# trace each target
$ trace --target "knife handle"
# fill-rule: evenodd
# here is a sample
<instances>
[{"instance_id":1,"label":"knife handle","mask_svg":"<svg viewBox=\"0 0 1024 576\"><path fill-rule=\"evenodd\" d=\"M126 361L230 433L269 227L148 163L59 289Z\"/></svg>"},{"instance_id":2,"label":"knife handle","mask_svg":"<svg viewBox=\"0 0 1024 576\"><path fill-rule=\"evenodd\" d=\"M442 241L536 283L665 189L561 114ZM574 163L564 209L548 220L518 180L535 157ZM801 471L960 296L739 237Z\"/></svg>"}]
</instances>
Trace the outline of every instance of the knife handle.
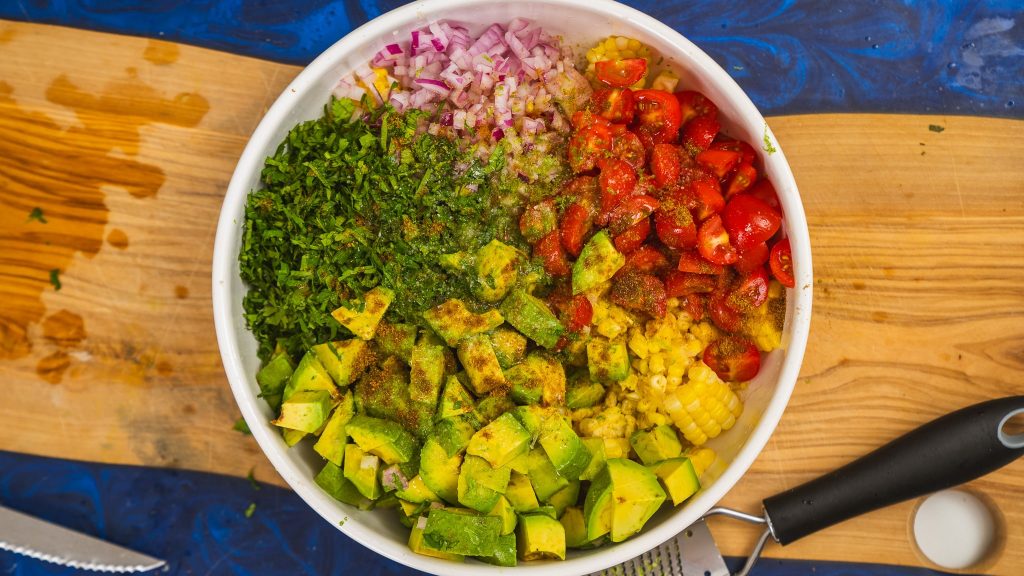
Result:
<instances>
[{"instance_id":1,"label":"knife handle","mask_svg":"<svg viewBox=\"0 0 1024 576\"><path fill-rule=\"evenodd\" d=\"M1024 413L1024 396L1014 396L979 403L938 418L859 459L819 478L764 500L764 510L775 538L784 545L810 534L848 519L877 509L973 480L1007 464L1024 454L1024 434L1011 436L1006 425L1013 416Z\"/></svg>"}]
</instances>

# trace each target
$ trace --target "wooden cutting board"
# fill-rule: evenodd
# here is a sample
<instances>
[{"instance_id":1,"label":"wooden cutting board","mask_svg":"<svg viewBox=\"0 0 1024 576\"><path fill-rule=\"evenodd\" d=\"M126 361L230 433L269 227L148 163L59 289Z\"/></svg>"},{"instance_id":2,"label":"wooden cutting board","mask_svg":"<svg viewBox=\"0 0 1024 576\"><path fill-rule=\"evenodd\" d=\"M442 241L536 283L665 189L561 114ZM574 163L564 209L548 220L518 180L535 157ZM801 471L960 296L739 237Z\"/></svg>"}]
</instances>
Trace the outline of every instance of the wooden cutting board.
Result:
<instances>
[{"instance_id":1,"label":"wooden cutting board","mask_svg":"<svg viewBox=\"0 0 1024 576\"><path fill-rule=\"evenodd\" d=\"M0 315L1 449L67 458L245 474L254 466L259 479L281 483L251 437L230 430L238 414L221 367L211 315L210 266L215 225L226 185L250 132L299 68L157 41L0 21ZM815 297L811 336L799 383L783 420L760 458L723 503L756 512L761 499L840 465L942 413L984 399L1024 392L1024 121L960 117L848 114L775 117L768 119L792 165L805 203L814 251ZM771 556L922 565L907 538L913 502L852 520L786 548L770 547ZM993 501L1005 518L1006 542L990 572L1018 575L1024 563L1024 462L1018 462L970 485ZM727 522L712 523L725 554L745 555L756 533ZM38 206L45 221L29 217Z\"/></svg>"}]
</instances>

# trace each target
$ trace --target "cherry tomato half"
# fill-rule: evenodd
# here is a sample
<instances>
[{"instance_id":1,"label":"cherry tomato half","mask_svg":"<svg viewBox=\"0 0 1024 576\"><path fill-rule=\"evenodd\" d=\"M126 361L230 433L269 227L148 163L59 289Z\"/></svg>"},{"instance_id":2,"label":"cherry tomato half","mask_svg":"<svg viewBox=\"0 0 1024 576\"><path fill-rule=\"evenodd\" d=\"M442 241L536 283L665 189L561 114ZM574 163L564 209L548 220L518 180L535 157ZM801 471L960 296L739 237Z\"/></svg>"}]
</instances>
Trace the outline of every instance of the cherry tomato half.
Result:
<instances>
[{"instance_id":1,"label":"cherry tomato half","mask_svg":"<svg viewBox=\"0 0 1024 576\"><path fill-rule=\"evenodd\" d=\"M610 121L588 108L584 108L575 112L571 117L570 121L573 127L578 130L592 124L596 124L611 128L612 124Z\"/></svg>"},{"instance_id":2,"label":"cherry tomato half","mask_svg":"<svg viewBox=\"0 0 1024 576\"><path fill-rule=\"evenodd\" d=\"M571 299L565 312L565 326L567 331L572 332L579 332L591 324L593 313L593 308L588 298L582 294L577 294Z\"/></svg>"},{"instance_id":3,"label":"cherry tomato half","mask_svg":"<svg viewBox=\"0 0 1024 576\"><path fill-rule=\"evenodd\" d=\"M730 307L742 314L750 313L767 300L769 279L766 270L761 266L740 277L737 283L728 296L727 301Z\"/></svg>"},{"instance_id":4,"label":"cherry tomato half","mask_svg":"<svg viewBox=\"0 0 1024 576\"><path fill-rule=\"evenodd\" d=\"M679 297L680 305L690 316L694 322L699 322L703 320L706 315L707 301L707 297L702 294L689 294Z\"/></svg>"},{"instance_id":5,"label":"cherry tomato half","mask_svg":"<svg viewBox=\"0 0 1024 576\"><path fill-rule=\"evenodd\" d=\"M738 332L742 326L742 319L739 313L728 304L727 299L727 293L723 290L717 290L709 296L707 311L714 325L727 332Z\"/></svg>"},{"instance_id":6,"label":"cherry tomato half","mask_svg":"<svg viewBox=\"0 0 1024 576\"><path fill-rule=\"evenodd\" d=\"M666 273L664 280L667 295L670 297L678 297L691 294L706 294L714 291L717 284L717 280L715 276L676 271L674 270Z\"/></svg>"},{"instance_id":7,"label":"cherry tomato half","mask_svg":"<svg viewBox=\"0 0 1024 576\"><path fill-rule=\"evenodd\" d=\"M698 274L715 275L720 275L724 273L725 269L723 265L712 263L706 260L695 250L680 252L677 269L682 272L689 272Z\"/></svg>"},{"instance_id":8,"label":"cherry tomato half","mask_svg":"<svg viewBox=\"0 0 1024 576\"><path fill-rule=\"evenodd\" d=\"M751 164L743 162L737 167L735 173L729 181L724 198L728 200L737 194L741 193L749 189L757 179L757 171Z\"/></svg>"},{"instance_id":9,"label":"cherry tomato half","mask_svg":"<svg viewBox=\"0 0 1024 576\"><path fill-rule=\"evenodd\" d=\"M763 178L758 181L749 189L748 194L761 200L775 210L781 212L781 205L774 187L768 179Z\"/></svg>"},{"instance_id":10,"label":"cherry tomato half","mask_svg":"<svg viewBox=\"0 0 1024 576\"><path fill-rule=\"evenodd\" d=\"M608 215L607 221L609 230L614 234L620 234L638 222L649 217L660 205L659 201L654 197L646 195L633 195L620 202Z\"/></svg>"},{"instance_id":11,"label":"cherry tomato half","mask_svg":"<svg viewBox=\"0 0 1024 576\"><path fill-rule=\"evenodd\" d=\"M718 109L716 105L709 99L701 93L696 91L681 91L674 94L680 105L681 113L681 124L685 125L690 121L698 117L708 117L712 119L717 119Z\"/></svg>"},{"instance_id":12,"label":"cherry tomato half","mask_svg":"<svg viewBox=\"0 0 1024 576\"><path fill-rule=\"evenodd\" d=\"M625 308L646 313L655 317L661 317L665 315L667 308L667 297L664 284L654 275L632 271L614 278L609 294L610 301Z\"/></svg>"},{"instance_id":13,"label":"cherry tomato half","mask_svg":"<svg viewBox=\"0 0 1024 576\"><path fill-rule=\"evenodd\" d=\"M570 140L568 148L568 159L570 166L574 172L583 172L594 168L598 159L612 148L612 135L609 127L596 123L592 123L576 130Z\"/></svg>"},{"instance_id":14,"label":"cherry tomato half","mask_svg":"<svg viewBox=\"0 0 1024 576\"><path fill-rule=\"evenodd\" d=\"M594 92L592 100L596 112L602 117L613 123L629 124L634 119L635 106L633 93L629 88L600 89Z\"/></svg>"},{"instance_id":15,"label":"cherry tomato half","mask_svg":"<svg viewBox=\"0 0 1024 576\"><path fill-rule=\"evenodd\" d=\"M732 198L726 205L722 212L722 218L725 228L734 245L740 250L744 250L766 241L774 235L781 225L781 215L763 201L749 194L740 194Z\"/></svg>"},{"instance_id":16,"label":"cherry tomato half","mask_svg":"<svg viewBox=\"0 0 1024 576\"><path fill-rule=\"evenodd\" d=\"M695 157L698 164L712 171L719 179L723 179L741 160L742 156L740 152L708 149L702 151Z\"/></svg>"},{"instance_id":17,"label":"cherry tomato half","mask_svg":"<svg viewBox=\"0 0 1024 576\"><path fill-rule=\"evenodd\" d=\"M655 231L659 239L667 246L671 248L691 248L696 246L697 236L697 229L688 207L675 196L668 196L655 213Z\"/></svg>"},{"instance_id":18,"label":"cherry tomato half","mask_svg":"<svg viewBox=\"0 0 1024 576\"><path fill-rule=\"evenodd\" d=\"M703 222L698 231L698 251L705 259L715 264L728 265L733 263L739 258L736 248L732 243L730 236L723 226L722 219L719 215L715 214Z\"/></svg>"},{"instance_id":19,"label":"cherry tomato half","mask_svg":"<svg viewBox=\"0 0 1024 576\"><path fill-rule=\"evenodd\" d=\"M723 380L729 382L741 382L753 379L759 371L761 362L760 353L755 344L748 339L740 336L727 336L714 341L705 349L702 358L705 364L710 368Z\"/></svg>"},{"instance_id":20,"label":"cherry tomato half","mask_svg":"<svg viewBox=\"0 0 1024 576\"><path fill-rule=\"evenodd\" d=\"M628 59L621 59L600 61L595 64L596 78L603 83L612 87L623 88L634 85L642 79L647 71L647 63L645 59L639 58L632 58Z\"/></svg>"},{"instance_id":21,"label":"cherry tomato half","mask_svg":"<svg viewBox=\"0 0 1024 576\"><path fill-rule=\"evenodd\" d=\"M607 223L607 215L613 210L626 198L634 192L637 182L636 171L625 161L617 159L604 159L601 165L601 172L598 180L601 194L600 199L600 210L599 223Z\"/></svg>"},{"instance_id":22,"label":"cherry tomato half","mask_svg":"<svg viewBox=\"0 0 1024 576\"><path fill-rule=\"evenodd\" d=\"M626 262L620 270L618 274L623 274L631 272L640 272L649 273L663 270L669 267L669 263L667 259L660 251L649 245L644 245L639 248L627 256Z\"/></svg>"},{"instance_id":23,"label":"cherry tomato half","mask_svg":"<svg viewBox=\"0 0 1024 576\"><path fill-rule=\"evenodd\" d=\"M587 206L578 200L571 204L565 211L562 217L561 228L561 242L566 251L574 257L578 256L582 248L587 235L593 227L593 218Z\"/></svg>"},{"instance_id":24,"label":"cherry tomato half","mask_svg":"<svg viewBox=\"0 0 1024 576\"><path fill-rule=\"evenodd\" d=\"M771 250L769 261L771 270L774 277L784 286L788 288L795 288L795 282L793 272L793 265L790 242L788 238L784 238L775 243Z\"/></svg>"},{"instance_id":25,"label":"cherry tomato half","mask_svg":"<svg viewBox=\"0 0 1024 576\"><path fill-rule=\"evenodd\" d=\"M750 248L739 251L739 255L737 260L733 265L737 272L744 274L748 273L764 265L768 261L769 255L769 250L766 243L760 243Z\"/></svg>"},{"instance_id":26,"label":"cherry tomato half","mask_svg":"<svg viewBox=\"0 0 1024 576\"><path fill-rule=\"evenodd\" d=\"M625 131L614 136L612 151L613 156L624 161L632 167L635 171L639 171L644 168L646 159L646 153L642 143L638 136L634 132Z\"/></svg>"},{"instance_id":27,"label":"cherry tomato half","mask_svg":"<svg viewBox=\"0 0 1024 576\"><path fill-rule=\"evenodd\" d=\"M682 167L679 148L670 144L661 143L655 144L651 153L650 168L654 176L656 186L663 187L670 183L676 182L679 178Z\"/></svg>"},{"instance_id":28,"label":"cherry tomato half","mask_svg":"<svg viewBox=\"0 0 1024 576\"><path fill-rule=\"evenodd\" d=\"M533 252L534 256L540 259L546 272L553 276L564 276L569 274L570 268L564 251L561 243L559 231L557 229L542 238L534 245Z\"/></svg>"},{"instance_id":29,"label":"cherry tomato half","mask_svg":"<svg viewBox=\"0 0 1024 576\"><path fill-rule=\"evenodd\" d=\"M687 124L683 129L682 139L685 147L694 154L707 149L711 144L721 128L716 119L705 116L699 116Z\"/></svg>"},{"instance_id":30,"label":"cherry tomato half","mask_svg":"<svg viewBox=\"0 0 1024 576\"><path fill-rule=\"evenodd\" d=\"M725 201L721 194L720 184L712 177L705 177L694 180L680 189L681 199L690 209L696 221L703 221L722 210L725 205Z\"/></svg>"},{"instance_id":31,"label":"cherry tomato half","mask_svg":"<svg viewBox=\"0 0 1024 576\"><path fill-rule=\"evenodd\" d=\"M680 125L680 112L678 100L670 93L658 90L639 90L634 93L636 104L636 114L634 120L636 131L644 145L649 148L658 143L674 143L678 138Z\"/></svg>"},{"instance_id":32,"label":"cherry tomato half","mask_svg":"<svg viewBox=\"0 0 1024 576\"><path fill-rule=\"evenodd\" d=\"M744 141L729 139L719 139L712 143L709 148L713 150L722 150L738 152L742 155L742 163L753 164L756 158L756 152L753 147Z\"/></svg>"},{"instance_id":33,"label":"cherry tomato half","mask_svg":"<svg viewBox=\"0 0 1024 576\"><path fill-rule=\"evenodd\" d=\"M647 239L650 233L651 225L649 217L637 222L618 235L614 237L613 242L614 246L620 253L628 255L640 247Z\"/></svg>"}]
</instances>

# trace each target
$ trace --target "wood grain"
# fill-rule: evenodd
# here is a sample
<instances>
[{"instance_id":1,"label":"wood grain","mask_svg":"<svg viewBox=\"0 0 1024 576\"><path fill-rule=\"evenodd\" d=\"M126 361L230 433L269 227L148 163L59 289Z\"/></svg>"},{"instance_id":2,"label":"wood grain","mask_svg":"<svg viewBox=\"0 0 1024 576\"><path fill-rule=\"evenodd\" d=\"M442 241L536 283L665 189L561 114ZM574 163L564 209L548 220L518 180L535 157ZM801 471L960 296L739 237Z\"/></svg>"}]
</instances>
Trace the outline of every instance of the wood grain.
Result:
<instances>
[{"instance_id":1,"label":"wood grain","mask_svg":"<svg viewBox=\"0 0 1024 576\"><path fill-rule=\"evenodd\" d=\"M195 48L52 27L0 22L0 355L0 382L5 382L0 449L107 462L179 467L244 476L254 465L259 479L280 482L252 440L229 429L238 414L221 368L211 317L209 274L214 229L224 189L247 138L265 110L299 69ZM796 175L810 222L816 282L811 339L796 393L768 447L723 503L756 512L763 498L832 469L939 414L988 397L1024 393L1024 146L1024 123L995 119L850 114L769 118ZM768 549L773 556L921 565L907 538L911 502L850 521L788 547ZM1024 464L1018 462L970 485L996 502L1008 527L1006 544L990 573L1019 574L1024 564ZM755 534L745 527L718 520L712 526L725 553L745 554ZM57 292L49 281L51 269L58 269L62 288ZM48 223L27 219L38 205Z\"/></svg>"}]
</instances>

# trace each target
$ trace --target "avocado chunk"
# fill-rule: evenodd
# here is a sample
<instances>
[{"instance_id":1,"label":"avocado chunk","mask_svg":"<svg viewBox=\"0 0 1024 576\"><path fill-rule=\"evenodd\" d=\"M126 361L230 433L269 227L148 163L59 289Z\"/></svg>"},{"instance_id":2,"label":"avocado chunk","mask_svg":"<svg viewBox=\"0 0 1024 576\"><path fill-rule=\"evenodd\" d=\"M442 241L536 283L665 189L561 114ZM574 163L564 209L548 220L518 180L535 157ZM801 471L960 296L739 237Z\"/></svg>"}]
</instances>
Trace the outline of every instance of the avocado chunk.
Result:
<instances>
[{"instance_id":1,"label":"avocado chunk","mask_svg":"<svg viewBox=\"0 0 1024 576\"><path fill-rule=\"evenodd\" d=\"M677 457L668 459L649 467L656 475L672 500L673 505L677 505L688 499L698 491L701 486L698 476L690 459L685 457Z\"/></svg>"},{"instance_id":2,"label":"avocado chunk","mask_svg":"<svg viewBox=\"0 0 1024 576\"><path fill-rule=\"evenodd\" d=\"M560 416L554 409L531 405L518 406L512 410L512 414L531 435L531 442L537 440L540 436L545 426L555 418L560 418Z\"/></svg>"},{"instance_id":3,"label":"avocado chunk","mask_svg":"<svg viewBox=\"0 0 1024 576\"><path fill-rule=\"evenodd\" d=\"M489 462L491 466L495 468L503 466L513 459L529 451L531 437L529 433L510 413L505 413L475 433L471 439L467 449L467 454L480 457Z\"/></svg>"},{"instance_id":4,"label":"avocado chunk","mask_svg":"<svg viewBox=\"0 0 1024 576\"><path fill-rule=\"evenodd\" d=\"M361 310L345 307L340 307L331 312L334 318L356 336L364 340L371 340L375 335L378 325L383 317L394 298L394 292L382 286L376 286L364 294L364 304Z\"/></svg>"},{"instance_id":5,"label":"avocado chunk","mask_svg":"<svg viewBox=\"0 0 1024 576\"><path fill-rule=\"evenodd\" d=\"M589 451L566 419L559 417L545 423L539 439L539 443L547 455L557 473L564 478L576 479L587 467L591 459L591 455Z\"/></svg>"},{"instance_id":6,"label":"avocado chunk","mask_svg":"<svg viewBox=\"0 0 1024 576\"><path fill-rule=\"evenodd\" d=\"M520 287L511 291L501 304L500 309L506 321L527 337L543 347L549 349L554 347L564 332L565 328L544 302L528 293Z\"/></svg>"},{"instance_id":7,"label":"avocado chunk","mask_svg":"<svg viewBox=\"0 0 1024 576\"><path fill-rule=\"evenodd\" d=\"M584 545L588 542L586 535L586 526L582 509L576 506L572 506L565 509L559 520L563 527L565 534L566 546L569 548L578 548Z\"/></svg>"},{"instance_id":8,"label":"avocado chunk","mask_svg":"<svg viewBox=\"0 0 1024 576\"><path fill-rule=\"evenodd\" d=\"M442 395L439 410L437 415L439 419L451 419L472 412L474 407L474 400L456 376L449 376L446 381Z\"/></svg>"},{"instance_id":9,"label":"avocado chunk","mask_svg":"<svg viewBox=\"0 0 1024 576\"><path fill-rule=\"evenodd\" d=\"M501 496L496 504L486 515L497 517L502 521L501 535L511 534L514 530L517 522L517 515L514 508L505 496Z\"/></svg>"},{"instance_id":10,"label":"avocado chunk","mask_svg":"<svg viewBox=\"0 0 1024 576\"><path fill-rule=\"evenodd\" d=\"M395 496L403 500L413 503L440 502L441 498L432 490L427 486L420 475L416 475L410 480L405 488L401 488L395 491Z\"/></svg>"},{"instance_id":11,"label":"avocado chunk","mask_svg":"<svg viewBox=\"0 0 1024 576\"><path fill-rule=\"evenodd\" d=\"M481 315L471 312L461 300L451 299L440 305L423 313L423 317L433 331L441 337L449 346L454 347L464 338L468 336L488 332L500 326L505 320L497 310L489 310Z\"/></svg>"},{"instance_id":12,"label":"avocado chunk","mask_svg":"<svg viewBox=\"0 0 1024 576\"><path fill-rule=\"evenodd\" d=\"M510 471L509 467L492 468L486 460L475 456L467 455L460 470L457 487L458 501L463 505L483 513L489 512L494 506L505 491L510 478Z\"/></svg>"},{"instance_id":13,"label":"avocado chunk","mask_svg":"<svg viewBox=\"0 0 1024 576\"><path fill-rule=\"evenodd\" d=\"M474 411L474 415L482 425L486 425L505 413L514 409L515 405L508 396L502 395L490 395L480 400L477 404Z\"/></svg>"},{"instance_id":14,"label":"avocado chunk","mask_svg":"<svg viewBox=\"0 0 1024 576\"><path fill-rule=\"evenodd\" d=\"M367 342L357 339L344 340L315 345L311 350L316 354L317 358L338 387L344 388L358 378L371 362L370 356L367 352Z\"/></svg>"},{"instance_id":15,"label":"avocado chunk","mask_svg":"<svg viewBox=\"0 0 1024 576\"><path fill-rule=\"evenodd\" d=\"M284 389L282 399L286 402L295 392L310 390L322 390L337 394L337 389L333 381L323 366L317 358L315 352L309 351L303 356Z\"/></svg>"},{"instance_id":16,"label":"avocado chunk","mask_svg":"<svg viewBox=\"0 0 1024 576\"><path fill-rule=\"evenodd\" d=\"M485 556L477 557L482 561L494 565L505 567L513 567L517 565L516 550L516 536L514 532L499 537L497 543L496 549L494 554L490 556Z\"/></svg>"},{"instance_id":17,"label":"avocado chunk","mask_svg":"<svg viewBox=\"0 0 1024 576\"><path fill-rule=\"evenodd\" d=\"M626 379L629 373L629 362L626 344L620 340L610 341L600 338L592 338L587 345L587 354L589 371L592 378L599 382L617 382Z\"/></svg>"},{"instance_id":18,"label":"avocado chunk","mask_svg":"<svg viewBox=\"0 0 1024 576\"><path fill-rule=\"evenodd\" d=\"M564 527L557 521L545 515L537 514L529 514L521 517L516 531L517 539L517 551L519 558L525 561L544 559L565 559L566 544Z\"/></svg>"},{"instance_id":19,"label":"avocado chunk","mask_svg":"<svg viewBox=\"0 0 1024 576\"><path fill-rule=\"evenodd\" d=\"M363 451L379 456L386 464L392 464L411 461L417 447L417 442L413 435L396 422L367 416L359 414L353 417L346 427L346 432Z\"/></svg>"},{"instance_id":20,"label":"avocado chunk","mask_svg":"<svg viewBox=\"0 0 1024 576\"><path fill-rule=\"evenodd\" d=\"M295 367L290 357L284 352L275 356L257 372L256 377L260 390L260 394L275 412L279 410L284 389L294 371Z\"/></svg>"},{"instance_id":21,"label":"avocado chunk","mask_svg":"<svg viewBox=\"0 0 1024 576\"><path fill-rule=\"evenodd\" d=\"M287 428L308 433L316 432L327 420L334 405L335 401L330 392L322 390L304 390L294 394L282 404L280 416L271 423L282 428Z\"/></svg>"},{"instance_id":22,"label":"avocado chunk","mask_svg":"<svg viewBox=\"0 0 1024 576\"><path fill-rule=\"evenodd\" d=\"M475 257L477 282L473 283L473 291L477 297L486 302L498 302L504 297L512 286L516 283L519 265L525 260L525 254L514 248L495 239L477 250Z\"/></svg>"},{"instance_id":23,"label":"avocado chunk","mask_svg":"<svg viewBox=\"0 0 1024 576\"><path fill-rule=\"evenodd\" d=\"M407 370L398 358L392 356L387 358L380 366L371 367L355 384L354 388L357 411L370 416L398 422L407 430L418 438L425 438L432 428L435 409L433 404L414 402L409 397L409 376Z\"/></svg>"},{"instance_id":24,"label":"avocado chunk","mask_svg":"<svg viewBox=\"0 0 1024 576\"><path fill-rule=\"evenodd\" d=\"M449 503L458 503L458 480L461 466L463 462L463 456L458 453L449 455L439 442L433 438L427 438L420 453L420 476L426 486L439 496Z\"/></svg>"},{"instance_id":25,"label":"avocado chunk","mask_svg":"<svg viewBox=\"0 0 1024 576\"><path fill-rule=\"evenodd\" d=\"M560 518L568 507L577 504L581 484L579 480L569 480L569 485L557 492L548 498L546 503L553 507L555 511L556 518Z\"/></svg>"},{"instance_id":26,"label":"avocado chunk","mask_svg":"<svg viewBox=\"0 0 1024 576\"><path fill-rule=\"evenodd\" d=\"M411 550L415 553L447 560L459 561L460 562L464 560L464 556L462 555L445 552L438 549L425 542L423 538L423 532L428 520L426 516L420 516L416 523L412 525L408 544Z\"/></svg>"},{"instance_id":27,"label":"avocado chunk","mask_svg":"<svg viewBox=\"0 0 1024 576\"><path fill-rule=\"evenodd\" d=\"M455 513L445 509L434 509L428 514L426 524L423 530L423 541L435 549L454 554L480 556L490 556L495 553L502 523L501 519L491 516L479 516Z\"/></svg>"},{"instance_id":28,"label":"avocado chunk","mask_svg":"<svg viewBox=\"0 0 1024 576\"><path fill-rule=\"evenodd\" d=\"M610 280L614 275L625 263L625 256L616 250L606 230L601 230L591 238L583 248L572 269L572 294L579 294Z\"/></svg>"},{"instance_id":29,"label":"avocado chunk","mask_svg":"<svg viewBox=\"0 0 1024 576\"><path fill-rule=\"evenodd\" d=\"M410 363L413 348L416 342L417 335L419 330L415 325L402 323L392 323L382 320L378 326L374 340L383 356L393 355L405 362Z\"/></svg>"},{"instance_id":30,"label":"avocado chunk","mask_svg":"<svg viewBox=\"0 0 1024 576\"><path fill-rule=\"evenodd\" d=\"M510 479L505 492L505 496L516 512L521 513L529 512L537 509L541 505L538 501L529 477L524 474L513 471L510 476Z\"/></svg>"},{"instance_id":31,"label":"avocado chunk","mask_svg":"<svg viewBox=\"0 0 1024 576\"><path fill-rule=\"evenodd\" d=\"M357 507L362 510L368 510L373 507L373 502L362 495L359 491L349 480L345 478L341 468L329 461L314 479L315 483L329 495L342 502Z\"/></svg>"},{"instance_id":32,"label":"avocado chunk","mask_svg":"<svg viewBox=\"0 0 1024 576\"><path fill-rule=\"evenodd\" d=\"M507 369L520 362L525 357L526 353L527 339L517 331L507 327L501 326L492 333L489 336L492 347L502 369Z\"/></svg>"},{"instance_id":33,"label":"avocado chunk","mask_svg":"<svg viewBox=\"0 0 1024 576\"><path fill-rule=\"evenodd\" d=\"M660 425L648 431L639 430L633 433L630 438L630 443L633 449L639 457L643 464L650 465L672 458L678 457L682 451L682 446L674 429L667 425Z\"/></svg>"},{"instance_id":34,"label":"avocado chunk","mask_svg":"<svg viewBox=\"0 0 1024 576\"><path fill-rule=\"evenodd\" d=\"M566 406L571 410L575 410L583 408L588 408L596 405L604 399L606 391L602 384L591 381L588 376L577 378L573 378L566 391Z\"/></svg>"},{"instance_id":35,"label":"avocado chunk","mask_svg":"<svg viewBox=\"0 0 1024 576\"><path fill-rule=\"evenodd\" d=\"M488 338L480 335L465 337L458 345L458 357L466 371L473 391L478 396L505 385L506 381L502 370Z\"/></svg>"},{"instance_id":36,"label":"avocado chunk","mask_svg":"<svg viewBox=\"0 0 1024 576\"><path fill-rule=\"evenodd\" d=\"M281 428L282 438L288 447L293 447L300 441L307 436L308 433L303 431L285 428Z\"/></svg>"},{"instance_id":37,"label":"avocado chunk","mask_svg":"<svg viewBox=\"0 0 1024 576\"><path fill-rule=\"evenodd\" d=\"M593 541L610 532L612 523L613 500L612 498L613 488L610 476L606 469L592 481L585 497L583 511L586 527L586 541Z\"/></svg>"},{"instance_id":38,"label":"avocado chunk","mask_svg":"<svg viewBox=\"0 0 1024 576\"><path fill-rule=\"evenodd\" d=\"M471 418L467 415L461 415L450 418L446 418L437 422L434 427L433 437L444 449L448 456L453 456L466 448L476 431Z\"/></svg>"},{"instance_id":39,"label":"avocado chunk","mask_svg":"<svg viewBox=\"0 0 1024 576\"><path fill-rule=\"evenodd\" d=\"M610 488L611 502L611 541L620 542L641 530L646 522L657 510L666 498L666 494L654 473L637 462L621 458L614 458L606 461L606 467L592 483L590 490Z\"/></svg>"},{"instance_id":40,"label":"avocado chunk","mask_svg":"<svg viewBox=\"0 0 1024 576\"><path fill-rule=\"evenodd\" d=\"M371 500L377 500L382 495L382 488L378 478L378 472L380 468L380 458L375 455L367 454L354 444L348 444L345 449L344 464L344 477L350 481L363 496Z\"/></svg>"},{"instance_id":41,"label":"avocado chunk","mask_svg":"<svg viewBox=\"0 0 1024 576\"><path fill-rule=\"evenodd\" d=\"M603 438L597 438L585 437L580 439L590 452L592 457L589 464L579 476L579 480L593 480L604 468L606 459L605 450L606 445Z\"/></svg>"},{"instance_id":42,"label":"avocado chunk","mask_svg":"<svg viewBox=\"0 0 1024 576\"><path fill-rule=\"evenodd\" d=\"M538 352L531 352L522 362L507 370L505 374L508 381L512 386L511 395L514 401L520 404L536 404L541 402L546 406L560 406L564 404L566 388L566 380L563 366L557 359L547 354Z\"/></svg>"},{"instance_id":43,"label":"avocado chunk","mask_svg":"<svg viewBox=\"0 0 1024 576\"><path fill-rule=\"evenodd\" d=\"M532 485L537 498L541 501L546 501L554 494L568 485L568 480L557 473L549 458L541 447L535 447L528 453L529 463L528 476Z\"/></svg>"},{"instance_id":44,"label":"avocado chunk","mask_svg":"<svg viewBox=\"0 0 1024 576\"><path fill-rule=\"evenodd\" d=\"M410 398L414 401L436 404L440 391L445 379L446 362L444 346L420 342L412 350L410 360L410 386L409 390Z\"/></svg>"},{"instance_id":45,"label":"avocado chunk","mask_svg":"<svg viewBox=\"0 0 1024 576\"><path fill-rule=\"evenodd\" d=\"M330 417L323 431L314 446L314 450L325 459L337 466L342 466L345 446L347 439L346 425L354 415L354 398L351 392L347 391Z\"/></svg>"}]
</instances>

